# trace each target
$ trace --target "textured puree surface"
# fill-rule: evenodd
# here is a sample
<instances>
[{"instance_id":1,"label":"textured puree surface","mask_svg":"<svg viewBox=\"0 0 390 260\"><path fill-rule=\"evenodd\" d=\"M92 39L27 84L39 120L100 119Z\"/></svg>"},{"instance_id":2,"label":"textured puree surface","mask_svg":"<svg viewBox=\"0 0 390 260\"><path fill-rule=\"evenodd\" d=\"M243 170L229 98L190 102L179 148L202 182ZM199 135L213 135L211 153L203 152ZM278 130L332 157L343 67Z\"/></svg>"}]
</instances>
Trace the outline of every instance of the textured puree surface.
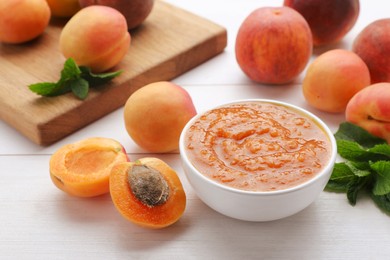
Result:
<instances>
[{"instance_id":1,"label":"textured puree surface","mask_svg":"<svg viewBox=\"0 0 390 260\"><path fill-rule=\"evenodd\" d=\"M298 112L283 106L264 102L249 102L228 105L211 110L199 117L190 127L186 137L186 152L195 167L207 176L219 182L234 188L253 191L269 191L286 189L300 184L314 177L326 164L330 157L330 142L324 131L311 119Z\"/></svg>"}]
</instances>

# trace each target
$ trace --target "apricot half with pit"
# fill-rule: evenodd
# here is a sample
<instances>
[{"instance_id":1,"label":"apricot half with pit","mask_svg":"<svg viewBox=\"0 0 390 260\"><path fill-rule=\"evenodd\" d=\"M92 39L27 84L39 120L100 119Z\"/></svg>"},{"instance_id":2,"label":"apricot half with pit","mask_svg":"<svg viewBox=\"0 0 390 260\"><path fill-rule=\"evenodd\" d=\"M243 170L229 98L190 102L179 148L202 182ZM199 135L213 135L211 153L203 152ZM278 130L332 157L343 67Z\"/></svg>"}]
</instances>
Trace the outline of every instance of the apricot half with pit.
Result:
<instances>
[{"instance_id":1,"label":"apricot half with pit","mask_svg":"<svg viewBox=\"0 0 390 260\"><path fill-rule=\"evenodd\" d=\"M129 161L124 148L118 141L109 138L97 137L93 137L71 144L67 144L56 151L52 156L50 160L50 176L54 184L61 190L71 195L82 197L92 197L104 194L109 192L109 176L112 168L115 164Z\"/></svg>"},{"instance_id":2,"label":"apricot half with pit","mask_svg":"<svg viewBox=\"0 0 390 260\"><path fill-rule=\"evenodd\" d=\"M149 158L142 158L135 162L120 163L113 167L110 177L110 193L113 203L120 214L126 219L139 226L156 229L166 227L172 225L180 219L185 210L186 204L186 195L181 182L176 172L170 166L160 159L151 157Z\"/></svg>"}]
</instances>

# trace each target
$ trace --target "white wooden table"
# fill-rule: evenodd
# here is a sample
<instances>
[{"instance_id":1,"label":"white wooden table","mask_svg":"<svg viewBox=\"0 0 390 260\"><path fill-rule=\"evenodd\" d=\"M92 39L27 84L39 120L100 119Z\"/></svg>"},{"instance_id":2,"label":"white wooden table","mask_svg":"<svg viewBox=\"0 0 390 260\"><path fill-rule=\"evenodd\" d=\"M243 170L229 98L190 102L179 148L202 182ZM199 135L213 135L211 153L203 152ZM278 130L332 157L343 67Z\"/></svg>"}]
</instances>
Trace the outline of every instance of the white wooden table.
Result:
<instances>
[{"instance_id":1,"label":"white wooden table","mask_svg":"<svg viewBox=\"0 0 390 260\"><path fill-rule=\"evenodd\" d=\"M226 217L210 209L197 198L184 176L178 153L162 154L148 154L135 145L126 133L122 117L123 110L119 109L49 147L37 146L3 122L0 122L0 226L0 259L234 259L390 259L390 216L385 215L366 197L359 198L357 205L353 207L348 204L345 194L323 192L317 200L305 210L291 217L277 221L260 223L240 221ZM48 164L50 157L59 146L93 136L100 136L114 138L123 144L132 160L147 156L155 156L164 160L177 171L182 181L188 197L187 208L181 219L171 227L160 230L149 230L138 227L123 219L115 209L109 195L88 199L70 197L57 189L50 180ZM302 74L293 84L286 86L265 86L253 83L244 76L236 62L234 52L235 37L242 20L255 8L263 6L277 6L282 4L282 0L186 0L167 0L172 3L224 26L228 31L228 45L225 52L172 81L188 90L199 112L227 101L245 98L270 98L292 103L307 109L319 116L335 131L345 116L318 112L307 105L301 93ZM354 38L360 30L370 22L390 15L390 2L361 0L361 12L356 25L340 44L334 45L328 48L350 48ZM327 49L315 50L314 57Z\"/></svg>"}]
</instances>

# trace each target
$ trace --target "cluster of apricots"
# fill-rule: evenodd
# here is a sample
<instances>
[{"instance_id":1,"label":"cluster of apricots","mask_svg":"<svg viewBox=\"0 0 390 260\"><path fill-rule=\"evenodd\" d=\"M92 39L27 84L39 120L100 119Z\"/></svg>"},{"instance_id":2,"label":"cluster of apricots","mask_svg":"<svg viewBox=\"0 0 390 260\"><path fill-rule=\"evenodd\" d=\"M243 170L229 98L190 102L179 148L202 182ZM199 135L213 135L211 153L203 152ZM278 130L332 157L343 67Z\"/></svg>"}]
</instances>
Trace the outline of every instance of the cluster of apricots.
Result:
<instances>
[{"instance_id":1,"label":"cluster of apricots","mask_svg":"<svg viewBox=\"0 0 390 260\"><path fill-rule=\"evenodd\" d=\"M129 31L142 23L152 11L154 0L136 0L131 2L120 0L102 0L98 1L80 0L8 0L0 2L0 42L7 44L21 44L34 40L43 34L50 23L51 18L68 19L60 35L60 50L66 58L72 57L78 65L88 66L92 72L102 72L110 69L121 61L129 49L131 38Z\"/></svg>"},{"instance_id":2,"label":"cluster of apricots","mask_svg":"<svg viewBox=\"0 0 390 260\"><path fill-rule=\"evenodd\" d=\"M93 197L109 193L116 208L123 217L141 226L151 228L163 228L176 222L182 215L186 206L186 195L177 173L164 162L156 158L143 158L134 162L130 161L122 144L112 139L101 137L92 137L75 143L64 145L53 154L49 164L51 181L61 190L76 197ZM114 0L91 1L87 0L8 0L0 2L0 42L4 44L23 44L40 37L53 19L66 19L59 40L59 48L65 58L73 58L78 66L88 66L94 73L107 71L119 63L127 53L131 42L130 30L141 24L151 12L154 0L136 0L132 1ZM142 148L156 152L167 152L177 149L181 131L185 124L196 112L191 99L187 92L179 86L169 82L157 82L141 89L132 95L126 105L124 119L129 134ZM150 96L156 97L151 103Z\"/></svg>"},{"instance_id":3,"label":"cluster of apricots","mask_svg":"<svg viewBox=\"0 0 390 260\"><path fill-rule=\"evenodd\" d=\"M354 26L360 13L360 5L359 0L284 0L283 6L275 7L265 7L254 10L242 23L237 34L235 49L237 62L243 71L251 80L264 84L283 84L292 82L307 68L306 73L303 78L302 91L307 103L317 109L331 113L345 113L346 120L362 127L371 133L385 139L390 143L390 106L388 101L390 97L390 42L390 18L377 20L365 27L354 40L351 50L341 49L331 49L318 56L309 64L314 48L326 46L340 42L344 37Z\"/></svg>"},{"instance_id":4,"label":"cluster of apricots","mask_svg":"<svg viewBox=\"0 0 390 260\"><path fill-rule=\"evenodd\" d=\"M61 190L71 195L81 197L92 197L110 193L113 203L123 217L143 227L156 228L163 228L176 222L183 215L186 205L186 195L179 178L175 171L164 162L156 158L142 158L134 162L130 161L122 144L113 139L100 137L92 137L75 143L64 145L53 154L50 160L50 175L53 183ZM191 98L185 89L171 82L163 81L149 84L135 91L128 99L124 108L124 121L126 129L129 135L139 146L148 151L159 153L169 152L178 149L181 132L185 125L197 113Z\"/></svg>"}]
</instances>

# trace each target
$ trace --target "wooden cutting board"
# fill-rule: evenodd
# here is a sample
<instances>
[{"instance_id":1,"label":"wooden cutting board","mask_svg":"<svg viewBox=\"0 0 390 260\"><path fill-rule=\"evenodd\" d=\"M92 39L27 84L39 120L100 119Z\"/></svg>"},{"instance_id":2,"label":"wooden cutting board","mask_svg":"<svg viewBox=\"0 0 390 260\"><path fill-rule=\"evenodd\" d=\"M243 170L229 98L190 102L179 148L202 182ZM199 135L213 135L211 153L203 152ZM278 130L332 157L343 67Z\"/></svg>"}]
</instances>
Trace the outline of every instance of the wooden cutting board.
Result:
<instances>
[{"instance_id":1,"label":"wooden cutting board","mask_svg":"<svg viewBox=\"0 0 390 260\"><path fill-rule=\"evenodd\" d=\"M128 54L114 70L123 70L122 74L110 83L97 89L91 89L87 99L82 101L69 94L57 97L41 97L31 92L27 86L34 83L43 82L56 82L59 78L65 59L59 51L58 40L65 21L52 21L44 34L35 40L26 44L14 45L0 44L0 118L37 144L48 145L55 142L120 107L124 105L128 97L136 90L149 83L164 80L170 80L198 65L223 51L227 44L227 34L226 29L208 20L162 1L156 0L152 13L140 27L130 32L132 36L132 43Z\"/></svg>"}]
</instances>

